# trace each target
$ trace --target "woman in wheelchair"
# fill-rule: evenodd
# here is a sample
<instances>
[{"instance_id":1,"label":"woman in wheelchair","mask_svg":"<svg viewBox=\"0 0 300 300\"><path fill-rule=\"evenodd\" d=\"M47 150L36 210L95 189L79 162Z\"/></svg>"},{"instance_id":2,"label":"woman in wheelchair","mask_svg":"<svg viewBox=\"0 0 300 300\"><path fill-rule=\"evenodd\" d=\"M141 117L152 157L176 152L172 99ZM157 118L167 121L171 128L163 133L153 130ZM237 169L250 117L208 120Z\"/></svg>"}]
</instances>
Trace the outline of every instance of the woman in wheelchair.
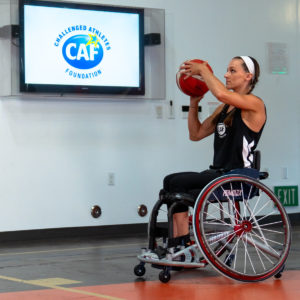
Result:
<instances>
[{"instance_id":1,"label":"woman in wheelchair","mask_svg":"<svg viewBox=\"0 0 300 300\"><path fill-rule=\"evenodd\" d=\"M169 192L198 194L206 185L214 179L233 169L244 168L253 168L253 163L254 153L263 130L266 120L266 112L264 102L258 97L251 93L259 79L260 70L259 65L254 58L247 56L237 56L231 60L224 76L226 80L226 86L215 76L209 70L206 63L198 63L190 61L186 61L180 69L187 76L200 75L203 79L211 92L221 103L216 109L213 114L202 122L198 119L198 104L202 97L190 97L190 106L188 116L188 124L189 136L192 141L199 141L214 133L214 152L213 165L209 169L202 172L189 172L177 173L169 175L164 178L163 190ZM188 208L184 205L176 207L173 219L173 235L174 239L172 244L180 244L189 243L189 229Z\"/></svg>"},{"instance_id":2,"label":"woman in wheelchair","mask_svg":"<svg viewBox=\"0 0 300 300\"><path fill-rule=\"evenodd\" d=\"M189 137L193 141L199 141L214 133L214 149L213 166L203 172L186 172L171 174L165 177L159 198L152 210L148 228L149 232L149 244L138 257L140 263L133 268L136 275L142 277L145 273L145 264L150 263L153 267L162 269L158 278L165 283L170 280L170 270L178 270L184 268L202 268L209 264L219 272L232 279L251 282L264 280L272 276L280 277L289 252L291 241L291 230L287 213L275 194L259 180L267 177L267 172L259 172L259 159L255 159L259 152L255 151L266 121L266 110L263 101L252 93L260 73L259 65L254 58L246 56L232 58L225 73L226 86L212 74L205 63L185 62L181 69L186 76L201 75L211 92L221 103L216 109L214 113L202 122L198 119L198 105L201 97L191 97L188 118ZM190 242L190 225L188 211L193 206L192 227L193 238ZM163 220L163 213L167 213L167 229Z\"/></svg>"}]
</instances>

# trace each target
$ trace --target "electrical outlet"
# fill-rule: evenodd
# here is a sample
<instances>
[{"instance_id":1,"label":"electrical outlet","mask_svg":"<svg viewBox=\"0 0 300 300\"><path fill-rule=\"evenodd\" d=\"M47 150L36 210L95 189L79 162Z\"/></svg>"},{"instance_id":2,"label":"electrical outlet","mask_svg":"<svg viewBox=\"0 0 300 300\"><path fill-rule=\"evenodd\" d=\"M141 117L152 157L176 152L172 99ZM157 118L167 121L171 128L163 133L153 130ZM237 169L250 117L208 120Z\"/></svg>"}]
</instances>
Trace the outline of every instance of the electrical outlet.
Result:
<instances>
[{"instance_id":1,"label":"electrical outlet","mask_svg":"<svg viewBox=\"0 0 300 300\"><path fill-rule=\"evenodd\" d=\"M288 168L286 167L282 167L282 179L288 179Z\"/></svg>"},{"instance_id":2,"label":"electrical outlet","mask_svg":"<svg viewBox=\"0 0 300 300\"><path fill-rule=\"evenodd\" d=\"M115 174L111 172L109 173L108 174L108 185L113 186L115 185Z\"/></svg>"},{"instance_id":3,"label":"electrical outlet","mask_svg":"<svg viewBox=\"0 0 300 300\"><path fill-rule=\"evenodd\" d=\"M173 102L172 100L169 101L168 114L168 118L171 119L175 119L174 107Z\"/></svg>"},{"instance_id":4,"label":"electrical outlet","mask_svg":"<svg viewBox=\"0 0 300 300\"><path fill-rule=\"evenodd\" d=\"M163 107L160 105L155 107L156 113L156 118L158 119L162 119L163 117Z\"/></svg>"}]
</instances>

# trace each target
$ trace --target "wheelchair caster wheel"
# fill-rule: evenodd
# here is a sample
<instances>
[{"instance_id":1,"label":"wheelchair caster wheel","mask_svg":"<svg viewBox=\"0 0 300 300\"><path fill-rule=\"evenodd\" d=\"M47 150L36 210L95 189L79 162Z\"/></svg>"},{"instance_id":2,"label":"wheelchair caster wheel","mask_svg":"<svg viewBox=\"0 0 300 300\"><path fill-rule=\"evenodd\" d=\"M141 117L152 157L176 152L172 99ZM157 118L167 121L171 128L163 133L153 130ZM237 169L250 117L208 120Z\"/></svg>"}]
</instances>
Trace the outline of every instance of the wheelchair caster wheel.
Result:
<instances>
[{"instance_id":1,"label":"wheelchair caster wheel","mask_svg":"<svg viewBox=\"0 0 300 300\"><path fill-rule=\"evenodd\" d=\"M166 270L162 271L159 273L159 280L164 283L170 282L169 281L171 277L170 272L168 271L164 271Z\"/></svg>"},{"instance_id":2,"label":"wheelchair caster wheel","mask_svg":"<svg viewBox=\"0 0 300 300\"><path fill-rule=\"evenodd\" d=\"M277 279L281 278L282 274L282 272L280 272L275 275L273 276Z\"/></svg>"},{"instance_id":3,"label":"wheelchair caster wheel","mask_svg":"<svg viewBox=\"0 0 300 300\"><path fill-rule=\"evenodd\" d=\"M140 277L144 275L146 271L145 267L143 266L145 265L140 264L138 265L136 265L134 269L134 273L135 275Z\"/></svg>"},{"instance_id":4,"label":"wheelchair caster wheel","mask_svg":"<svg viewBox=\"0 0 300 300\"><path fill-rule=\"evenodd\" d=\"M277 279L278 279L282 277L282 272L284 271L285 265L283 265L281 269L278 273L273 276Z\"/></svg>"}]
</instances>

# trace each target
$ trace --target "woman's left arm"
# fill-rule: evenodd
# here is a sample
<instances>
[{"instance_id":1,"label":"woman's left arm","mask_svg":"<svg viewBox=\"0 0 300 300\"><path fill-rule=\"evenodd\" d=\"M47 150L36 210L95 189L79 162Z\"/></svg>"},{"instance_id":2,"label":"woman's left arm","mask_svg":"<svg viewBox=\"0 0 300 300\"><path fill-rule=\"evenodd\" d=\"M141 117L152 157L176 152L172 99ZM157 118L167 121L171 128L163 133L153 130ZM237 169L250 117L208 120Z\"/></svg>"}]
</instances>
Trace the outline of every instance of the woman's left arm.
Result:
<instances>
[{"instance_id":1,"label":"woman's left arm","mask_svg":"<svg viewBox=\"0 0 300 300\"><path fill-rule=\"evenodd\" d=\"M264 109L264 105L262 101L257 97L253 95L239 94L239 93L228 90L224 84L211 72L207 66L207 62L201 63L186 61L181 68L182 72L187 75L187 77L194 75L200 75L203 79L211 92L218 100L222 102L239 108L245 110L254 111L258 111Z\"/></svg>"}]
</instances>

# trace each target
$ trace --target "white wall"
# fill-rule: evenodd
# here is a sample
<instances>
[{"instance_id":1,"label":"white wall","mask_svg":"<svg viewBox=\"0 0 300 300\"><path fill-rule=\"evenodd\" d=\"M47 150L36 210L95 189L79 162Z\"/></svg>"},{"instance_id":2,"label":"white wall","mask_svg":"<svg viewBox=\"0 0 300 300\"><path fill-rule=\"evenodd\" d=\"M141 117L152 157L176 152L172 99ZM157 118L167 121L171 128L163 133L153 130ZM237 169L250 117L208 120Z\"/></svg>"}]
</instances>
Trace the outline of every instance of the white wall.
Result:
<instances>
[{"instance_id":1,"label":"white wall","mask_svg":"<svg viewBox=\"0 0 300 300\"><path fill-rule=\"evenodd\" d=\"M175 82L175 74L182 61L189 58L199 58L208 60L217 76L222 80L229 60L235 55L252 55L260 61L262 74L255 93L265 100L268 111L268 122L259 147L262 151L262 168L270 170L270 177L266 182L269 186L280 185L299 185L300 170L299 115L300 108L298 91L300 62L299 57L300 24L299 20L300 12L299 0L254 0L250 2L243 0L192 0L188 1L174 0L132 0L88 1L82 0L77 2L100 3L165 9L166 97L161 100L125 100L62 98L38 98L0 97L0 231L137 223L147 222L149 217L142 218L137 215L137 207L144 203L150 210L156 200L164 176L171 172L190 170L203 170L212 162L212 138L196 143L188 141L186 119L182 119L181 106L188 103L188 98L177 89ZM278 42L287 44L289 69L287 75L273 75L268 72L267 42ZM203 109L202 118L207 117L210 102L215 101L209 92L202 103ZM90 209L95 204L101 205L103 213L99 219L91 218ZM174 102L175 119L168 119L168 102L171 98ZM0 79L5 81L7 61L0 60ZM156 106L162 106L164 110L163 119L156 119ZM115 186L108 185L108 175L112 171L115 175ZM7 0L0 0L1 23L4 19L3 9L7 4ZM0 58L8 54L3 53L6 46L0 40ZM283 179L282 168L288 169L288 179ZM287 212L300 212L299 207L289 208Z\"/></svg>"}]
</instances>

